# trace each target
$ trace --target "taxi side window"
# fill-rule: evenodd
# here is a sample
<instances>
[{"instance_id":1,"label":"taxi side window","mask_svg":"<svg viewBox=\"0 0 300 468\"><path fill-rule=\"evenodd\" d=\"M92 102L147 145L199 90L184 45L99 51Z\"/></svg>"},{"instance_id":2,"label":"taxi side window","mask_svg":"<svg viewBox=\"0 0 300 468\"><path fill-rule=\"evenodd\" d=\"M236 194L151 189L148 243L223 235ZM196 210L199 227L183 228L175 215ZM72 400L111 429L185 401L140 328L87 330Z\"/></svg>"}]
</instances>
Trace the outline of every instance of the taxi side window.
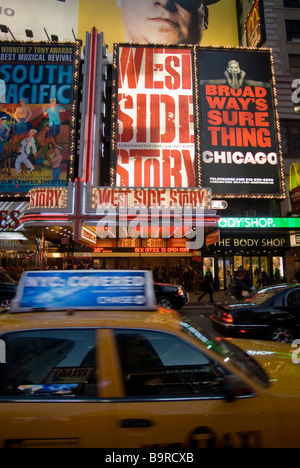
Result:
<instances>
[{"instance_id":1,"label":"taxi side window","mask_svg":"<svg viewBox=\"0 0 300 468\"><path fill-rule=\"evenodd\" d=\"M96 343L94 330L65 330L26 331L8 334L0 337L6 344L6 364L0 364L0 396L11 396L23 398L46 398L57 399L74 397L85 398L97 396L95 349Z\"/></svg>"},{"instance_id":2,"label":"taxi side window","mask_svg":"<svg viewBox=\"0 0 300 468\"><path fill-rule=\"evenodd\" d=\"M116 338L126 395L130 397L153 397L157 396L174 397L178 396L189 397L205 397L211 398L224 396L223 386L224 382L224 373L215 363L211 361L203 354L176 336L161 332L147 331L121 331L115 330Z\"/></svg>"}]
</instances>

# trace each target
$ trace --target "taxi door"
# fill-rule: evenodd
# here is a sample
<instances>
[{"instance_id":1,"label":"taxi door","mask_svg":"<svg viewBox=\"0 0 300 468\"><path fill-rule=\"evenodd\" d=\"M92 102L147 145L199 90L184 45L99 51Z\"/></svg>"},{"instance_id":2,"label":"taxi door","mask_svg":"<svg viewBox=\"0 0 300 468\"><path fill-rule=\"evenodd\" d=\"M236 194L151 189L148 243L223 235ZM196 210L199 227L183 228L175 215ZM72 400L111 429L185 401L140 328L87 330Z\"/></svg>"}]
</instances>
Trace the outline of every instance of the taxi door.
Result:
<instances>
[{"instance_id":1,"label":"taxi door","mask_svg":"<svg viewBox=\"0 0 300 468\"><path fill-rule=\"evenodd\" d=\"M101 397L101 365L102 354L100 331L88 329L52 330L47 329L7 333L0 338L6 342L7 363L0 365L0 448L65 448L108 447L113 445L111 426L110 404Z\"/></svg>"},{"instance_id":2,"label":"taxi door","mask_svg":"<svg viewBox=\"0 0 300 468\"><path fill-rule=\"evenodd\" d=\"M253 387L240 381L241 397L230 402L226 401L224 390L225 375L222 368L209 358L208 354L192 346L180 337L159 331L137 330L114 330L116 356L114 360L115 366L116 385L119 389L121 398L113 403L113 431L115 435L115 447L130 448L136 447L155 448L207 448L230 447L238 448L255 447L279 447L281 442L279 434L277 416L268 392L262 388L260 392L255 392Z\"/></svg>"}]
</instances>

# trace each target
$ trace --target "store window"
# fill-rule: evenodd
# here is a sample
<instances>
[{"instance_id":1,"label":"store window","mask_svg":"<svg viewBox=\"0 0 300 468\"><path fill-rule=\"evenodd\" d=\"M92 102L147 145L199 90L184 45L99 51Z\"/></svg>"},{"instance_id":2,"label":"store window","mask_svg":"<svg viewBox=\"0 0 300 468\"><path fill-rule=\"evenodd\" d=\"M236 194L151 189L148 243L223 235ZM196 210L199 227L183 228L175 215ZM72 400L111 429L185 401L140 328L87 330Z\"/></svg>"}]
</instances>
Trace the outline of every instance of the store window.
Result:
<instances>
[{"instance_id":1,"label":"store window","mask_svg":"<svg viewBox=\"0 0 300 468\"><path fill-rule=\"evenodd\" d=\"M215 261L213 257L205 257L203 260L203 278L205 277L207 272L210 271L214 277L214 275Z\"/></svg>"},{"instance_id":2,"label":"store window","mask_svg":"<svg viewBox=\"0 0 300 468\"><path fill-rule=\"evenodd\" d=\"M282 139L283 151L284 157L289 158L299 158L300 150L300 122L281 121L281 127Z\"/></svg>"},{"instance_id":3,"label":"store window","mask_svg":"<svg viewBox=\"0 0 300 468\"><path fill-rule=\"evenodd\" d=\"M251 270L251 258L249 257L244 257L243 260L243 269L248 272L252 271Z\"/></svg>"},{"instance_id":4,"label":"store window","mask_svg":"<svg viewBox=\"0 0 300 468\"><path fill-rule=\"evenodd\" d=\"M97 396L95 345L95 330L47 330L43 331L29 331L7 334L0 337L6 343L6 364L0 364L0 395L41 399L45 398L60 399L74 397L85 398Z\"/></svg>"},{"instance_id":5,"label":"store window","mask_svg":"<svg viewBox=\"0 0 300 468\"><path fill-rule=\"evenodd\" d=\"M234 259L234 271L238 271L239 269L243 268L243 257L241 256L235 256Z\"/></svg>"},{"instance_id":6,"label":"store window","mask_svg":"<svg viewBox=\"0 0 300 468\"><path fill-rule=\"evenodd\" d=\"M269 273L268 257L261 257L261 268L260 268L262 272L265 272L269 277L270 271Z\"/></svg>"},{"instance_id":7,"label":"store window","mask_svg":"<svg viewBox=\"0 0 300 468\"><path fill-rule=\"evenodd\" d=\"M300 39L300 20L285 20L286 26L286 31L287 41L292 41L296 39Z\"/></svg>"},{"instance_id":8,"label":"store window","mask_svg":"<svg viewBox=\"0 0 300 468\"><path fill-rule=\"evenodd\" d=\"M285 274L284 269L284 262L283 257L280 257L276 256L278 257L273 257L273 279L276 284L282 283L284 279Z\"/></svg>"},{"instance_id":9,"label":"store window","mask_svg":"<svg viewBox=\"0 0 300 468\"><path fill-rule=\"evenodd\" d=\"M300 8L300 0L283 0L283 4L284 8Z\"/></svg>"},{"instance_id":10,"label":"store window","mask_svg":"<svg viewBox=\"0 0 300 468\"><path fill-rule=\"evenodd\" d=\"M221 290L225 289L226 279L226 274L224 268L224 263L223 259L219 260L218 261L218 273L219 287Z\"/></svg>"},{"instance_id":11,"label":"store window","mask_svg":"<svg viewBox=\"0 0 300 468\"><path fill-rule=\"evenodd\" d=\"M300 77L300 55L296 54L290 54L289 57L289 62L290 72L291 76L296 77Z\"/></svg>"},{"instance_id":12,"label":"store window","mask_svg":"<svg viewBox=\"0 0 300 468\"><path fill-rule=\"evenodd\" d=\"M241 269L245 270L249 274L252 286L259 287L262 285L265 286L275 282L275 277L271 267L271 262L276 263L278 257L274 258L255 256L249 256L237 255L231 258L226 258L218 257L218 277L220 290L228 290L228 286L230 283L232 276ZM280 257L280 269L281 283L284 276L284 261L283 257Z\"/></svg>"}]
</instances>

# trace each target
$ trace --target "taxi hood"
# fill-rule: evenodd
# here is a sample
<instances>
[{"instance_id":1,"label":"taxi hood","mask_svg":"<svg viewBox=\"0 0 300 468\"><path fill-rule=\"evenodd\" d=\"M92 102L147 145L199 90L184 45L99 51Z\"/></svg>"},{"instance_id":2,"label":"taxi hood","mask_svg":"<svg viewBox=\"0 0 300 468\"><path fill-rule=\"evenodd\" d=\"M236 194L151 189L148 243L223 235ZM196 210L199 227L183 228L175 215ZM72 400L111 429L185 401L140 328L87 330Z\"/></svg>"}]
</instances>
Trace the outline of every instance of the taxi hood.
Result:
<instances>
[{"instance_id":1,"label":"taxi hood","mask_svg":"<svg viewBox=\"0 0 300 468\"><path fill-rule=\"evenodd\" d=\"M232 340L232 341L254 359L258 362L259 365L263 368L267 375L271 384L270 390L276 393L283 391L290 393L300 394L300 346L296 347L292 347L292 344L287 344L263 341L243 340L238 340Z\"/></svg>"}]
</instances>

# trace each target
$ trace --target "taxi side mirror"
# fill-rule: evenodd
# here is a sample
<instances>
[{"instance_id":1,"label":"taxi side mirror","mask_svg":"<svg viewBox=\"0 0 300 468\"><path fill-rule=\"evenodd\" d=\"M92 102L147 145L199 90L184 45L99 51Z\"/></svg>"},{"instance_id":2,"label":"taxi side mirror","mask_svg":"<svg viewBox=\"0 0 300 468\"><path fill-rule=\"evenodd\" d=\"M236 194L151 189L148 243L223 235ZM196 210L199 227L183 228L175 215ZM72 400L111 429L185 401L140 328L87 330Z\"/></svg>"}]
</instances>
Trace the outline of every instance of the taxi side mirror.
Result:
<instances>
[{"instance_id":1,"label":"taxi side mirror","mask_svg":"<svg viewBox=\"0 0 300 468\"><path fill-rule=\"evenodd\" d=\"M226 400L228 403L232 403L236 398L249 395L248 396L252 394L252 391L240 380L235 376L231 375L227 375L226 377L225 375L224 382L222 388L224 392Z\"/></svg>"}]
</instances>

